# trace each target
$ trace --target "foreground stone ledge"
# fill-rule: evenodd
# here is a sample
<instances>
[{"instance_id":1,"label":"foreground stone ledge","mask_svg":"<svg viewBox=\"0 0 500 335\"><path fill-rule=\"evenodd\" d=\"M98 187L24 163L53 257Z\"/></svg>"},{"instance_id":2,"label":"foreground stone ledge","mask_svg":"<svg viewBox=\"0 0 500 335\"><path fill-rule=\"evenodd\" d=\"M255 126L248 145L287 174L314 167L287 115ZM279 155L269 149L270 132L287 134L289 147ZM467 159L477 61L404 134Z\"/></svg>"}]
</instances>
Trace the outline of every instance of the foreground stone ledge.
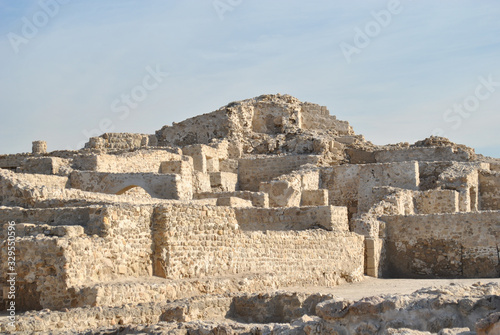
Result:
<instances>
[{"instance_id":1,"label":"foreground stone ledge","mask_svg":"<svg viewBox=\"0 0 500 335\"><path fill-rule=\"evenodd\" d=\"M454 285L421 289L411 294L399 296L391 295L369 297L354 302L323 294L310 294L279 291L270 293L207 295L172 301L142 304L129 304L118 307L98 307L76 308L64 311L51 311L29 312L19 315L15 329L2 325L0 329L3 333L45 331L52 330L55 335L67 331L82 333L91 329L91 334L137 334L141 333L162 334L180 333L187 334L218 334L222 331L227 334L260 334L272 331L277 334L421 334L494 334L500 325L498 310L500 306L500 284L478 284L470 286Z\"/></svg>"}]
</instances>

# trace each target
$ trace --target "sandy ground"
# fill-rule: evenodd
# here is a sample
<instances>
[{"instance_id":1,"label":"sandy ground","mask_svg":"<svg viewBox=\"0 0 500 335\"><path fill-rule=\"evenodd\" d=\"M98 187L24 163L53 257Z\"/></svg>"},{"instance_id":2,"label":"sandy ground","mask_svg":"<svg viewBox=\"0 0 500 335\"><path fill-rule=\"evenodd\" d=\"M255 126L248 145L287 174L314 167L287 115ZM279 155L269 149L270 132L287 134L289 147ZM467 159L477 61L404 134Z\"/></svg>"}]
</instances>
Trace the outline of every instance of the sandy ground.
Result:
<instances>
[{"instance_id":1,"label":"sandy ground","mask_svg":"<svg viewBox=\"0 0 500 335\"><path fill-rule=\"evenodd\" d=\"M351 300L358 300L365 297L389 294L409 294L419 289L434 286L438 287L452 284L471 285L479 282L482 284L492 282L500 284L500 278L470 279L384 279L365 276L365 280L354 283L348 283L333 287L290 287L283 290L310 293L318 293L329 294Z\"/></svg>"}]
</instances>

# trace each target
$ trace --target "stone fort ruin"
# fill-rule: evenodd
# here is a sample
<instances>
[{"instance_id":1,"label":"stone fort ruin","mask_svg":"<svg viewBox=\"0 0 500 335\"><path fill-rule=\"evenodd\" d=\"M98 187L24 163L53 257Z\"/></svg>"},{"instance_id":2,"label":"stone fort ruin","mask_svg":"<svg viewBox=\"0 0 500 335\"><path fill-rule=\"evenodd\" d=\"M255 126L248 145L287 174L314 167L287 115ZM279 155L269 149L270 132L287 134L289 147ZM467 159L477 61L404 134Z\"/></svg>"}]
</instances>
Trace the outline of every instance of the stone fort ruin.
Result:
<instances>
[{"instance_id":1,"label":"stone fort ruin","mask_svg":"<svg viewBox=\"0 0 500 335\"><path fill-rule=\"evenodd\" d=\"M278 93L231 103L215 111L164 127L152 134L108 133L92 138L81 151L48 151L44 141L33 142L33 153L0 156L0 216L3 224L0 273L3 295L0 305L4 311L9 307L8 228L10 221L15 228L16 311L58 310L66 312L125 306L157 306L169 301L203 296L232 298L210 300L211 310L236 308L234 295L295 286L331 286L362 280L364 276L391 278L473 278L500 277L500 160L476 155L473 149L434 136L419 142L380 146L374 145L355 133L348 122L338 120L324 107ZM19 318L18 330L59 327L63 316L39 316L34 322L29 313ZM175 315L174 320L186 321L187 310L174 312L156 311L151 307L150 314L143 312L143 323L171 320L165 315ZM112 325L120 316L99 319L88 312L94 326Z\"/></svg>"}]
</instances>

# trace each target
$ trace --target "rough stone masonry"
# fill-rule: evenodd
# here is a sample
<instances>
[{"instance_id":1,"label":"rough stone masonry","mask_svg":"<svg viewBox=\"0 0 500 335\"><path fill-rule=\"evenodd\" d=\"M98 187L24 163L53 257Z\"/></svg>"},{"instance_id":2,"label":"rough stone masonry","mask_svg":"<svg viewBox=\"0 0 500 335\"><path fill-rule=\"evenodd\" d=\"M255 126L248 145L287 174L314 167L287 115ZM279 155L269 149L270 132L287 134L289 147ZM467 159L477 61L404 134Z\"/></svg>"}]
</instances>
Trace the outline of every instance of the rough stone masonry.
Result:
<instances>
[{"instance_id":1,"label":"rough stone masonry","mask_svg":"<svg viewBox=\"0 0 500 335\"><path fill-rule=\"evenodd\" d=\"M409 306L395 299L354 303L321 296L297 297L290 293L255 300L250 294L296 286L332 286L362 280L366 276L385 278L483 278L500 276L500 160L475 154L474 149L434 136L418 142L376 146L355 133L349 123L330 115L327 108L278 93L230 103L216 111L160 128L155 134L108 133L90 139L82 150L48 152L45 141L34 141L32 153L0 156L0 216L2 221L0 256L1 309L6 311L11 305L8 232L9 221L15 232L15 304L18 320L16 326L1 325L3 332L28 332L54 330L75 323L75 331L126 324L209 320L194 311L212 310L213 318L230 318L262 323L285 322L284 334L381 334L401 328L436 332L463 326L473 333L476 320L478 333L490 334L498 319L489 315L499 306L494 299L468 312L466 321L458 322L460 309L448 311L447 318L433 323L416 321L420 314L400 312L401 324L392 319L396 306ZM206 326L213 334L252 333L251 327L233 325L213 327L201 323L166 329L164 333L191 333ZM368 309L384 314L384 323L360 316ZM498 289L487 286L483 291L495 296ZM268 326L278 335L280 327ZM293 327L293 319L303 318ZM281 308L284 312L273 316Z\"/></svg>"}]
</instances>

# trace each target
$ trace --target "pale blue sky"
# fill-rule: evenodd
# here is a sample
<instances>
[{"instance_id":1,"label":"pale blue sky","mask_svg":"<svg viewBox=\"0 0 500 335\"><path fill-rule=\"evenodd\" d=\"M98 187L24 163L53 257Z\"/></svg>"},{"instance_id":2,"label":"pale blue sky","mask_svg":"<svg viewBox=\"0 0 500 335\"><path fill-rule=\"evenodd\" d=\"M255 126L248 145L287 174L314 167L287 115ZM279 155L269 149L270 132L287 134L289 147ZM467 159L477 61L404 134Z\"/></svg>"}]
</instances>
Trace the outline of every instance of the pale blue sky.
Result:
<instances>
[{"instance_id":1,"label":"pale blue sky","mask_svg":"<svg viewBox=\"0 0 500 335\"><path fill-rule=\"evenodd\" d=\"M87 0L64 0L24 1L0 0L0 153L30 152L32 140L47 140L49 151L81 147L88 138L104 131L153 133L164 125L214 110L230 102L269 93L288 93L300 99L328 106L331 114L350 122L356 132L377 144L412 142L428 137L434 132L475 148L477 152L500 158L500 2L490 1L351 1L239 0L129 1ZM168 72L155 81L150 72ZM345 57L346 44L356 51ZM133 94L128 106L123 97Z\"/></svg>"}]
</instances>

